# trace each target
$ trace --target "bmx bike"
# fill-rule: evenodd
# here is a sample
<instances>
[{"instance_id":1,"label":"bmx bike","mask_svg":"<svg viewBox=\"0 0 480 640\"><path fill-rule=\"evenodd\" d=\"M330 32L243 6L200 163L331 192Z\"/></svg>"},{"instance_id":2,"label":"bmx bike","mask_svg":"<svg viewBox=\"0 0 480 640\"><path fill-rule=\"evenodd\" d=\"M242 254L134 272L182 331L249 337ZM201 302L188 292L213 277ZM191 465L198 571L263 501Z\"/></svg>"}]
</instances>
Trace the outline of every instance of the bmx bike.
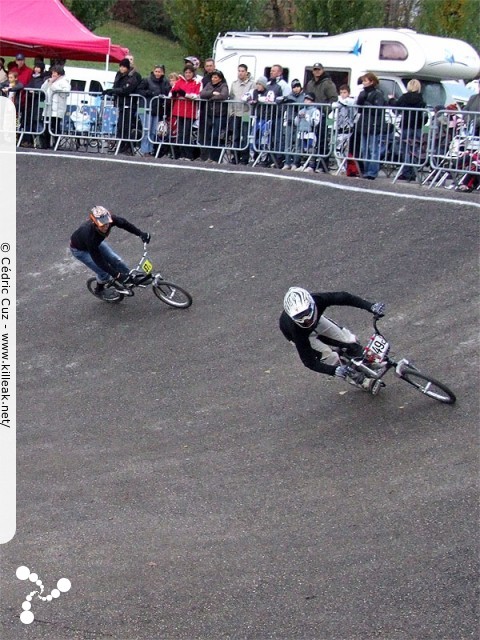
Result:
<instances>
[{"instance_id":1,"label":"bmx bike","mask_svg":"<svg viewBox=\"0 0 480 640\"><path fill-rule=\"evenodd\" d=\"M95 297L99 298L108 303L120 303L124 298L133 296L136 289L144 289L151 287L155 296L163 302L172 307L185 309L191 306L193 299L190 293L183 288L169 280L166 280L159 271L155 271L152 263L148 257L147 243L143 243L143 254L136 267L130 271L127 279L121 283L112 278L109 282L105 284L103 291L100 295L95 291L97 283L96 277L92 277L87 280L87 288Z\"/></svg>"},{"instance_id":2,"label":"bmx bike","mask_svg":"<svg viewBox=\"0 0 480 640\"><path fill-rule=\"evenodd\" d=\"M444 384L429 375L423 373L410 361L404 358L397 361L389 355L390 345L378 328L377 323L381 316L374 315L373 320L374 333L363 350L363 355L359 357L349 356L344 348L338 350L339 356L343 364L347 364L356 374L354 379L347 376L348 381L375 396L385 385L383 378L388 371L392 369L398 377L426 396L444 404L453 404L457 401L455 394Z\"/></svg>"}]
</instances>

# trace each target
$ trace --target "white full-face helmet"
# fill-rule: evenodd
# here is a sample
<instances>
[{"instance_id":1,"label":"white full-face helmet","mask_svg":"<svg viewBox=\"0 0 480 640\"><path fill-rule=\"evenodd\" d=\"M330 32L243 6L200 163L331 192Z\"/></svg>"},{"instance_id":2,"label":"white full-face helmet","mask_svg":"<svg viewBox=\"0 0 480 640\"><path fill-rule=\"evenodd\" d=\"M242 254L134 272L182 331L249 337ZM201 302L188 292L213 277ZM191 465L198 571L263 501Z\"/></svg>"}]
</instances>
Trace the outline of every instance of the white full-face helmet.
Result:
<instances>
[{"instance_id":1,"label":"white full-face helmet","mask_svg":"<svg viewBox=\"0 0 480 640\"><path fill-rule=\"evenodd\" d=\"M314 323L316 318L315 317L316 306L313 298L307 290L299 287L291 287L284 296L284 307L285 311L292 320L302 328L310 328Z\"/></svg>"}]
</instances>

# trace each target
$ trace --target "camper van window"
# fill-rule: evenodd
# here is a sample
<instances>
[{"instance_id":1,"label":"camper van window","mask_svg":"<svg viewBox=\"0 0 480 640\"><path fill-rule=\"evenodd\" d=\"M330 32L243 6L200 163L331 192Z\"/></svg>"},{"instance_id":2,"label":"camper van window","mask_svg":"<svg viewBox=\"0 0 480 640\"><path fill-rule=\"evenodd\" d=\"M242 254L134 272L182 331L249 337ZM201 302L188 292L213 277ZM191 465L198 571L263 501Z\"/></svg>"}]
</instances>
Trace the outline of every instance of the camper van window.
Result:
<instances>
[{"instance_id":1,"label":"camper van window","mask_svg":"<svg viewBox=\"0 0 480 640\"><path fill-rule=\"evenodd\" d=\"M408 52L405 46L401 42L395 41L381 41L380 45L379 60L403 61L408 58Z\"/></svg>"},{"instance_id":2,"label":"camper van window","mask_svg":"<svg viewBox=\"0 0 480 640\"><path fill-rule=\"evenodd\" d=\"M95 80L92 80L90 84L90 92L97 93L101 93L103 88L102 87L101 83Z\"/></svg>"},{"instance_id":3,"label":"camper van window","mask_svg":"<svg viewBox=\"0 0 480 640\"><path fill-rule=\"evenodd\" d=\"M85 92L86 83L85 81L77 80L71 80L71 91Z\"/></svg>"},{"instance_id":4,"label":"camper van window","mask_svg":"<svg viewBox=\"0 0 480 640\"><path fill-rule=\"evenodd\" d=\"M379 87L387 100L390 95L393 95L396 100L402 95L402 91L396 80L387 79L379 78Z\"/></svg>"}]
</instances>

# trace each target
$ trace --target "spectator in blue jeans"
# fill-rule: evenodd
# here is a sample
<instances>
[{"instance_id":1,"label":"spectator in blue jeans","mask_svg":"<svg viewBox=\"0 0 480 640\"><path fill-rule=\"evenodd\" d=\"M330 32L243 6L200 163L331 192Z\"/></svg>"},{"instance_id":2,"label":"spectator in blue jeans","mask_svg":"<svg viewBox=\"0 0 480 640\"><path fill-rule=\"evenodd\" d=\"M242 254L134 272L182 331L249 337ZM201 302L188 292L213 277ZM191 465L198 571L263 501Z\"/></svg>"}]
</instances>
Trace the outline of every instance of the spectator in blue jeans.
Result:
<instances>
[{"instance_id":1,"label":"spectator in blue jeans","mask_svg":"<svg viewBox=\"0 0 480 640\"><path fill-rule=\"evenodd\" d=\"M359 105L360 120L358 124L361 132L361 156L364 161L364 168L363 177L369 180L373 180L377 177L380 167L379 163L382 140L382 133L384 126L384 110L374 108L385 106L386 102L385 98L382 92L378 87L379 81L375 74L368 72L362 78L363 91L359 94L357 101L357 105Z\"/></svg>"}]
</instances>

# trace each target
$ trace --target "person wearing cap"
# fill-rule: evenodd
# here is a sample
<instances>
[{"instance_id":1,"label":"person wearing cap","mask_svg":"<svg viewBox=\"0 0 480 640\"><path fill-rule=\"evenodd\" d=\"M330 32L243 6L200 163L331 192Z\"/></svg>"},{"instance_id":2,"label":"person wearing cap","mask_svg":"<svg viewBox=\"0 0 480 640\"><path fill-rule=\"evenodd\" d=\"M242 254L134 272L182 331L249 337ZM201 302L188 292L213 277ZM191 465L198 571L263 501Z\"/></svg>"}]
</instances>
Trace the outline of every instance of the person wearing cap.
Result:
<instances>
[{"instance_id":1,"label":"person wearing cap","mask_svg":"<svg viewBox=\"0 0 480 640\"><path fill-rule=\"evenodd\" d=\"M116 137L122 140L119 150L122 153L132 153L132 149L131 142L123 142L131 137L132 130L136 123L137 110L138 106L138 99L131 96L137 92L139 82L137 74L130 74L131 64L129 58L123 58L119 64L119 70L115 77L113 87L104 91L103 95L114 96L114 104L118 109L118 115Z\"/></svg>"},{"instance_id":2,"label":"person wearing cap","mask_svg":"<svg viewBox=\"0 0 480 640\"><path fill-rule=\"evenodd\" d=\"M312 92L315 97L315 102L321 104L331 104L338 99L338 95L336 87L330 76L325 71L322 64L317 62L312 66L312 73L313 77L308 82L305 88L305 92Z\"/></svg>"},{"instance_id":3,"label":"person wearing cap","mask_svg":"<svg viewBox=\"0 0 480 640\"><path fill-rule=\"evenodd\" d=\"M155 140L158 122L166 117L166 98L169 94L171 87L165 76L165 65L155 65L150 75L142 80L138 86L137 92L146 98L147 112L150 108L150 112L149 127L147 115L143 123L143 136L139 154L141 155L154 155L151 139Z\"/></svg>"},{"instance_id":4,"label":"person wearing cap","mask_svg":"<svg viewBox=\"0 0 480 640\"><path fill-rule=\"evenodd\" d=\"M128 278L130 269L120 256L113 251L106 240L113 228L117 227L141 238L143 242L148 244L150 240L150 233L142 231L124 218L114 214L102 206L94 206L89 213L88 219L73 232L70 239L70 250L73 256L93 271L97 279L95 294L102 297L105 284L113 278L122 283Z\"/></svg>"},{"instance_id":5,"label":"person wearing cap","mask_svg":"<svg viewBox=\"0 0 480 640\"><path fill-rule=\"evenodd\" d=\"M299 79L294 79L291 83L291 91L284 101L285 106L284 113L285 141L285 149L287 152L284 165L281 169L286 170L291 170L295 162L295 156L291 153L297 148L296 129L294 121L299 109L298 104L303 104L305 95L301 83Z\"/></svg>"},{"instance_id":6,"label":"person wearing cap","mask_svg":"<svg viewBox=\"0 0 480 640\"><path fill-rule=\"evenodd\" d=\"M31 77L33 73L33 69L27 66L25 62L25 57L22 53L18 53L15 58L15 66L11 69L17 72L18 76L18 81L26 87L30 81Z\"/></svg>"}]
</instances>

